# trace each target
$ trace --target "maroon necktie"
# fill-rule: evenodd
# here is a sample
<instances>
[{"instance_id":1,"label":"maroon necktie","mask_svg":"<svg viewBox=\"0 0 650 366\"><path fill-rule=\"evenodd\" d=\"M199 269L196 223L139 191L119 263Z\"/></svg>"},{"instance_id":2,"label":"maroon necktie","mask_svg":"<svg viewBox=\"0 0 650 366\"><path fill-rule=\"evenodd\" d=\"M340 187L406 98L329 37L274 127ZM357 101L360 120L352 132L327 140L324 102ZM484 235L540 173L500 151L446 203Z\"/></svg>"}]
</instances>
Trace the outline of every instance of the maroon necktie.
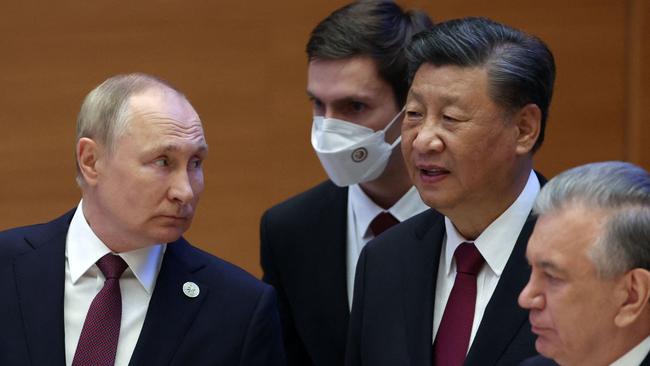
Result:
<instances>
[{"instance_id":1,"label":"maroon necktie","mask_svg":"<svg viewBox=\"0 0 650 366\"><path fill-rule=\"evenodd\" d=\"M433 347L434 359L434 365L441 366L461 366L465 359L469 344L475 309L477 291L476 282L477 275L484 263L484 259L473 243L462 243L456 250L454 254L457 270L455 281L443 314Z\"/></svg>"},{"instance_id":2,"label":"maroon necktie","mask_svg":"<svg viewBox=\"0 0 650 366\"><path fill-rule=\"evenodd\" d=\"M91 365L95 366L114 365L115 358L120 329L122 305L119 278L128 266L121 257L109 253L97 261L97 265L104 275L106 279L103 287L93 300L87 314L75 353L72 365L76 366Z\"/></svg>"},{"instance_id":3,"label":"maroon necktie","mask_svg":"<svg viewBox=\"0 0 650 366\"><path fill-rule=\"evenodd\" d=\"M381 212L373 219L369 226L371 231L375 237L379 236L382 233L389 228L399 223L399 222L391 213L387 212Z\"/></svg>"}]
</instances>

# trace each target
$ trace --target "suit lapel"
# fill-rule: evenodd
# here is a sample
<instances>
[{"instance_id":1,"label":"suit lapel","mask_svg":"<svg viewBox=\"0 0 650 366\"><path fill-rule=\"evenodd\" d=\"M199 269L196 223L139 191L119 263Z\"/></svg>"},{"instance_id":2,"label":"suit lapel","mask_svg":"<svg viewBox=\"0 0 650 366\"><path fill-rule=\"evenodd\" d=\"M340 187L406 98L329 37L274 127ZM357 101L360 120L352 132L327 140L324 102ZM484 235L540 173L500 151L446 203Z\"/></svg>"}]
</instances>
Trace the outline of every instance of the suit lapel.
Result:
<instances>
[{"instance_id":1,"label":"suit lapel","mask_svg":"<svg viewBox=\"0 0 650 366\"><path fill-rule=\"evenodd\" d=\"M444 233L445 234L443 216L429 210L430 215L424 223L416 228L413 241L409 243L409 248L403 251L405 254L402 266L405 270L403 283L404 289L404 313L409 355L412 355L411 365L430 364L432 357L432 339L433 313L435 293L435 284Z\"/></svg>"},{"instance_id":2,"label":"suit lapel","mask_svg":"<svg viewBox=\"0 0 650 366\"><path fill-rule=\"evenodd\" d=\"M322 196L322 201L314 207L318 212L311 215L305 215L311 220L315 220L309 226L314 230L304 233L304 251L301 256L304 260L303 267L304 279L295 279L301 286L299 301L303 310L299 316L304 318L303 324L313 324L308 329L304 328L300 330L302 334L312 340L312 344L326 343L335 345L343 355L349 317L348 298L347 294L346 259L347 202L348 192L347 188L340 188L332 186L331 190ZM325 359L330 359L333 355L320 355ZM311 351L318 352L324 348L320 347ZM316 319L313 314L320 314ZM308 277L311 281L305 282Z\"/></svg>"},{"instance_id":3,"label":"suit lapel","mask_svg":"<svg viewBox=\"0 0 650 366\"><path fill-rule=\"evenodd\" d=\"M58 219L42 226L36 228L35 232L25 237L26 241L33 249L17 257L14 263L14 273L16 281L17 296L22 316L25 336L31 359L32 365L65 365L64 296L65 270L65 250L66 234L74 210Z\"/></svg>"},{"instance_id":4,"label":"suit lapel","mask_svg":"<svg viewBox=\"0 0 650 366\"><path fill-rule=\"evenodd\" d=\"M535 223L535 219L531 214L524 225L496 288L487 306L482 320L467 357L465 365L491 365L496 364L500 357L517 334L522 326L527 320L528 312L518 306L517 301L518 295L525 286L530 275L530 269L525 258L526 247Z\"/></svg>"},{"instance_id":5,"label":"suit lapel","mask_svg":"<svg viewBox=\"0 0 650 366\"><path fill-rule=\"evenodd\" d=\"M319 232L309 234L315 242L312 259L317 275L314 287L318 289L317 294L322 296L320 306L328 303L334 305L338 309L343 307L348 309L346 266L347 213L347 189L335 189L327 198L327 202L323 202L322 214L316 218L321 222L313 227Z\"/></svg>"},{"instance_id":6,"label":"suit lapel","mask_svg":"<svg viewBox=\"0 0 650 366\"><path fill-rule=\"evenodd\" d=\"M134 365L142 365L146 364L159 365L169 364L196 316L209 290L207 286L193 279L193 274L202 268L203 264L195 262L189 255L190 245L182 238L167 246L163 261L140 335L129 364ZM184 282L194 282L200 289L199 295L193 299L183 294L183 286Z\"/></svg>"}]
</instances>

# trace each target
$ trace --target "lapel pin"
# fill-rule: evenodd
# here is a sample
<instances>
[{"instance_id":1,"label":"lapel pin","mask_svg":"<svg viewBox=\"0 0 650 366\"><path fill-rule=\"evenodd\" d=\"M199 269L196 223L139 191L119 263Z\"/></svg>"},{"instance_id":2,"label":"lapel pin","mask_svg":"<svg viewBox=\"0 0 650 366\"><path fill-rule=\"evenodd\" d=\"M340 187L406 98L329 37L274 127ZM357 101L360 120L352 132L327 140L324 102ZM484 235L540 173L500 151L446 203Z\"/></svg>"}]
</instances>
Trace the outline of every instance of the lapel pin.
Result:
<instances>
[{"instance_id":1,"label":"lapel pin","mask_svg":"<svg viewBox=\"0 0 650 366\"><path fill-rule=\"evenodd\" d=\"M191 298L195 298L199 295L200 291L200 290L197 284L193 282L185 282L183 285L183 292L187 297Z\"/></svg>"}]
</instances>

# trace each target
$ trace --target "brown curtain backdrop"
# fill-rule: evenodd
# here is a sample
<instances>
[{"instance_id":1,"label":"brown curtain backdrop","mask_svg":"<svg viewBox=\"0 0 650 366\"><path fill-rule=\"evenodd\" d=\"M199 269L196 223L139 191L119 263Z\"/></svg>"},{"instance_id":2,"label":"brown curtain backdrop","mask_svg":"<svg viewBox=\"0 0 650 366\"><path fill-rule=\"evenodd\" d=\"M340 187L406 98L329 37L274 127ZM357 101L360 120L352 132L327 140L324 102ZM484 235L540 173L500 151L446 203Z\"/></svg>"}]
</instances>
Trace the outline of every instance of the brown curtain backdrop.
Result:
<instances>
[{"instance_id":1,"label":"brown curtain backdrop","mask_svg":"<svg viewBox=\"0 0 650 366\"><path fill-rule=\"evenodd\" d=\"M166 78L185 92L203 119L211 152L205 166L206 189L193 226L186 235L193 243L260 276L258 261L258 219L266 208L326 178L310 145L311 109L305 93L306 61L304 46L311 28L330 12L346 2L339 0L230 1L182 0L120 2L68 0L50 2L29 0L0 3L0 124L3 128L0 137L0 229L50 220L76 205L80 196L74 181L73 145L76 114L85 93L112 74L140 71ZM558 0L497 0L486 2L479 0L400 1L401 6L423 8L437 21L466 16L487 16L538 35L548 43L556 57L558 73L545 144L536 156L536 168L550 178L566 168L587 162L612 159L633 161L650 170L650 119L647 108L650 103L650 45L646 40L649 29L650 2L642 0L578 0L569 2Z\"/></svg>"}]
</instances>

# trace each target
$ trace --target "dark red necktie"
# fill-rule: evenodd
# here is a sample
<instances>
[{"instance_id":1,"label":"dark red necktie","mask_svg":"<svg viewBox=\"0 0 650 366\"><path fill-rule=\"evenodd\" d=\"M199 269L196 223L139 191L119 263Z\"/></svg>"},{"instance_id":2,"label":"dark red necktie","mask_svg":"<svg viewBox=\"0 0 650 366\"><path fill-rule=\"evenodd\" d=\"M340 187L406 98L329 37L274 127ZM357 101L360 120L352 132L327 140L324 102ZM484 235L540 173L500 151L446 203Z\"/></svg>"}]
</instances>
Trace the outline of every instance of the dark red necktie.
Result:
<instances>
[{"instance_id":1,"label":"dark red necktie","mask_svg":"<svg viewBox=\"0 0 650 366\"><path fill-rule=\"evenodd\" d=\"M484 259L473 243L462 243L456 250L454 254L457 270L455 281L443 314L433 347L434 359L434 366L459 366L463 365L469 345L470 338L475 310L476 297L477 293L476 278L484 263Z\"/></svg>"},{"instance_id":2,"label":"dark red necktie","mask_svg":"<svg viewBox=\"0 0 650 366\"><path fill-rule=\"evenodd\" d=\"M106 279L103 287L93 300L87 314L75 353L72 365L76 366L91 365L95 366L114 365L120 329L122 306L119 278L128 266L121 257L109 253L97 261L97 265L104 275Z\"/></svg>"},{"instance_id":3,"label":"dark red necktie","mask_svg":"<svg viewBox=\"0 0 650 366\"><path fill-rule=\"evenodd\" d=\"M375 237L379 236L382 233L389 228L399 223L399 222L391 213L387 212L381 212L373 219L369 226L371 231Z\"/></svg>"}]
</instances>

